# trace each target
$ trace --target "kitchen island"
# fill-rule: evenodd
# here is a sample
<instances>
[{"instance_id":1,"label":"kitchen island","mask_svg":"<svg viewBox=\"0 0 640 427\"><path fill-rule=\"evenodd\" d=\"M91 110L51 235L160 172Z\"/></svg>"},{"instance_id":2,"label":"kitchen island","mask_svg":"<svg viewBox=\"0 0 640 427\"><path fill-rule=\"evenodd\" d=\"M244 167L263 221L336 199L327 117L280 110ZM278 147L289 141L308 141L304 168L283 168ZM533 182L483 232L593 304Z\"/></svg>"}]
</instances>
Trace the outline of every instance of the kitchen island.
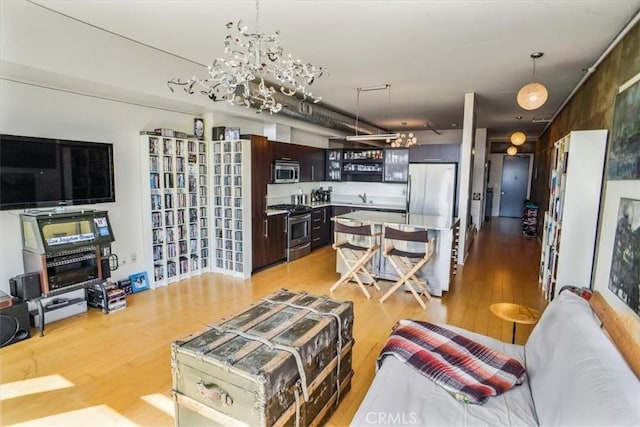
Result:
<instances>
[{"instance_id":1,"label":"kitchen island","mask_svg":"<svg viewBox=\"0 0 640 427\"><path fill-rule=\"evenodd\" d=\"M338 219L351 221L356 223L373 224L377 231L381 232L384 224L402 225L402 229L429 229L429 235L435 237L435 252L432 258L419 272L417 276L426 280L429 293L434 296L441 296L443 291L447 291L455 271L457 243L457 230L459 226L459 219L455 218L424 215L369 211L357 211L335 216L332 220ZM381 249L374 257L367 268L376 279L394 281L398 279L397 273L386 260ZM349 270L341 259L336 257L336 272L343 274ZM361 276L364 283L366 278Z\"/></svg>"}]
</instances>

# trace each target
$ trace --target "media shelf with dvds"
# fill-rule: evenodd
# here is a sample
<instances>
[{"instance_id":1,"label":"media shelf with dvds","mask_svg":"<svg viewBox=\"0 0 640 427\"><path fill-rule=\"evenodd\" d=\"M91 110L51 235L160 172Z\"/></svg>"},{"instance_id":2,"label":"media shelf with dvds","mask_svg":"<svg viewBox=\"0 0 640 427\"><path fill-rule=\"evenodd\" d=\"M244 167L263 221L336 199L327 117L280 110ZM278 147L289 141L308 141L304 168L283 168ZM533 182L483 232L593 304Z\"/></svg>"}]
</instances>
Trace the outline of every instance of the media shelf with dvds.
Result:
<instances>
[{"instance_id":1,"label":"media shelf with dvds","mask_svg":"<svg viewBox=\"0 0 640 427\"><path fill-rule=\"evenodd\" d=\"M215 250L211 253L214 263L213 268L217 272L244 278L251 277L251 242L247 239L251 234L252 223L251 218L251 186L251 140L219 140L213 142L213 193L212 197L213 215L212 227L213 231L212 239ZM200 233L200 241L206 241L208 246L209 233Z\"/></svg>"},{"instance_id":2,"label":"media shelf with dvds","mask_svg":"<svg viewBox=\"0 0 640 427\"><path fill-rule=\"evenodd\" d=\"M588 131L574 131L555 142L550 166L548 210L543 215L541 259L539 273L539 283L546 298L551 301L563 286L570 285L590 288L591 281L599 211L600 197L607 139L607 130L590 130Z\"/></svg>"},{"instance_id":3,"label":"media shelf with dvds","mask_svg":"<svg viewBox=\"0 0 640 427\"><path fill-rule=\"evenodd\" d=\"M182 133L177 132L158 135L148 131L140 133L140 144L142 163L143 196L144 234L145 270L149 272L151 287L163 286L173 282L195 276L210 270L209 245L209 213L210 209L209 188L209 173L210 165L209 142L189 137L184 138Z\"/></svg>"}]
</instances>

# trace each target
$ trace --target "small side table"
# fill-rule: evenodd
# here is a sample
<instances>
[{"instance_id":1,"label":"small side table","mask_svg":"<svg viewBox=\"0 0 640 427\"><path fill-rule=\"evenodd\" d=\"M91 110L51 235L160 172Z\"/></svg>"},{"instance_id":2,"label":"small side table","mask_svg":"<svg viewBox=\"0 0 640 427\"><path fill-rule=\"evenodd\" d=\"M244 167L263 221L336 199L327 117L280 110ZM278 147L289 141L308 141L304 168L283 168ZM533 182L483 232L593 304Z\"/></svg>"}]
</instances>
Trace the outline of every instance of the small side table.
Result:
<instances>
[{"instance_id":1,"label":"small side table","mask_svg":"<svg viewBox=\"0 0 640 427\"><path fill-rule=\"evenodd\" d=\"M536 324L538 321L541 315L540 311L519 304L509 303L497 303L491 305L490 308L491 312L498 318L508 321L513 322L512 343L515 343L516 323L524 324Z\"/></svg>"}]
</instances>

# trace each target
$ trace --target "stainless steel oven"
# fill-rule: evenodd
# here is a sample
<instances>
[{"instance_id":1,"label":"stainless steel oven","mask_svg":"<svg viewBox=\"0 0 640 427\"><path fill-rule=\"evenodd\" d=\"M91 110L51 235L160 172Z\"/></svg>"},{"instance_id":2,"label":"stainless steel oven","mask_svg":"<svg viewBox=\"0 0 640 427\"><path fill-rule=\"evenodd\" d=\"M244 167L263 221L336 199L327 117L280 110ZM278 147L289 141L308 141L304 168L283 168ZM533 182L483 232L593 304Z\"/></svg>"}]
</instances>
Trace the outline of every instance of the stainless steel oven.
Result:
<instances>
[{"instance_id":1,"label":"stainless steel oven","mask_svg":"<svg viewBox=\"0 0 640 427\"><path fill-rule=\"evenodd\" d=\"M310 253L311 249L311 207L301 204L280 204L268 206L268 209L283 210L288 212L287 219L287 261L291 261L297 259Z\"/></svg>"},{"instance_id":2,"label":"stainless steel oven","mask_svg":"<svg viewBox=\"0 0 640 427\"><path fill-rule=\"evenodd\" d=\"M311 245L311 213L301 214L291 214L290 212L287 222L287 261L292 261L310 253Z\"/></svg>"},{"instance_id":3,"label":"stainless steel oven","mask_svg":"<svg viewBox=\"0 0 640 427\"><path fill-rule=\"evenodd\" d=\"M290 160L275 160L273 168L273 183L294 183L299 182L300 172L300 164L298 161Z\"/></svg>"}]
</instances>

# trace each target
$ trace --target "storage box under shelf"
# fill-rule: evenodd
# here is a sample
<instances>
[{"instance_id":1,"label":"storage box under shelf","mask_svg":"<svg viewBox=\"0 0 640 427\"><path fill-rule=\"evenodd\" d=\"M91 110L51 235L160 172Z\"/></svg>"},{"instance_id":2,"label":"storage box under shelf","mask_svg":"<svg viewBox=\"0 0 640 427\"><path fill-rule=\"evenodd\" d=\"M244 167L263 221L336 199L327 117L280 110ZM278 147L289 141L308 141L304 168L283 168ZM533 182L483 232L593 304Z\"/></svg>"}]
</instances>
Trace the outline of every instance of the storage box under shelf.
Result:
<instances>
[{"instance_id":1,"label":"storage box under shelf","mask_svg":"<svg viewBox=\"0 0 640 427\"><path fill-rule=\"evenodd\" d=\"M105 308L104 296L99 286L87 288L87 302L89 306L102 309L105 309L109 312L115 311L126 308L126 291L118 288L115 284L104 285L107 296L106 306Z\"/></svg>"}]
</instances>

